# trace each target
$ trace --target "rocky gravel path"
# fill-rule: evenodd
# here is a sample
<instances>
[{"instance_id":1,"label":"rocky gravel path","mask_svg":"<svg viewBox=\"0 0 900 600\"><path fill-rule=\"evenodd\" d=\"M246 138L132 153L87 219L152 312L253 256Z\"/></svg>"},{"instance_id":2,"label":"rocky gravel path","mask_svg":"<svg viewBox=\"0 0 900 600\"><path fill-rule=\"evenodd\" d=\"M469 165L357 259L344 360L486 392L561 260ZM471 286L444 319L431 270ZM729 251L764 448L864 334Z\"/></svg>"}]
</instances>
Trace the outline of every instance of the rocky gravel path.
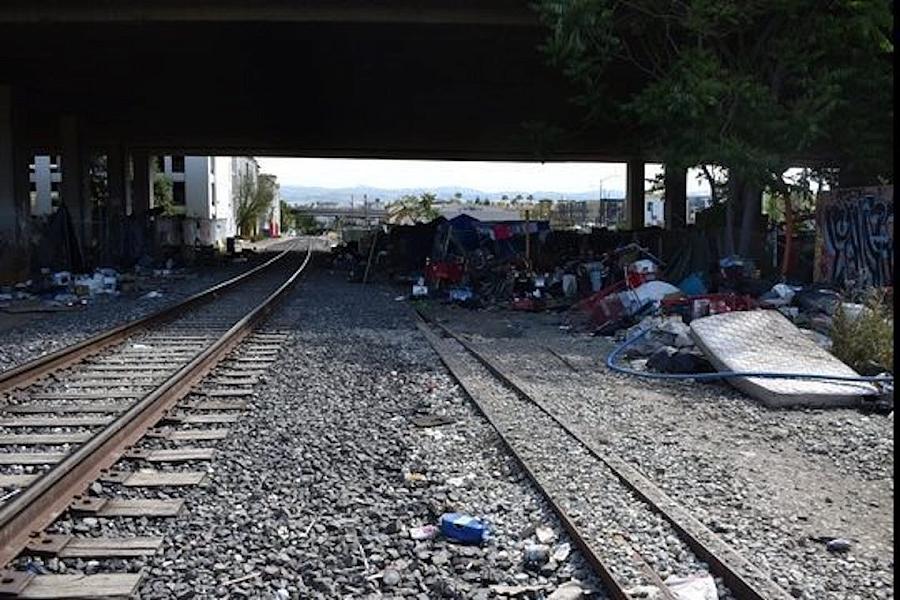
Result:
<instances>
[{"instance_id":1,"label":"rocky gravel path","mask_svg":"<svg viewBox=\"0 0 900 600\"><path fill-rule=\"evenodd\" d=\"M661 383L610 374L599 363L611 346L601 340L560 331L557 323L513 318L499 327L497 315L457 310L441 311L450 326L472 333L472 344L515 375L527 391L568 416L584 434L627 460L795 597L812 600L833 599L893 598L893 418L850 410L772 410L761 406L723 384ZM851 540L849 553L830 552L826 546L831 537Z\"/></svg>"},{"instance_id":2,"label":"rocky gravel path","mask_svg":"<svg viewBox=\"0 0 900 600\"><path fill-rule=\"evenodd\" d=\"M435 339L458 377L496 423L515 450L527 463L541 485L570 516L588 543L617 580L634 597L661 597L663 582L669 578L681 579L703 577L709 574L709 566L697 558L669 523L640 500L619 481L613 472L536 405L520 397L498 380L457 342L450 339ZM731 594L720 581L716 582L719 598L731 598Z\"/></svg>"},{"instance_id":3,"label":"rocky gravel path","mask_svg":"<svg viewBox=\"0 0 900 600\"><path fill-rule=\"evenodd\" d=\"M139 292L110 296L98 295L90 299L89 304L66 311L47 313L8 314L0 313L0 371L9 369L126 322L143 317L184 300L191 295L237 275L258 263L258 258L216 267L191 270L171 276L150 278L141 282L143 289ZM159 297L146 297L152 290L161 293Z\"/></svg>"},{"instance_id":4,"label":"rocky gravel path","mask_svg":"<svg viewBox=\"0 0 900 600\"><path fill-rule=\"evenodd\" d=\"M225 440L214 444L220 453L208 466L209 486L177 491L188 500L185 514L170 520L122 519L63 519L54 526L60 530L112 536L130 533L165 536L165 550L154 558L117 564L120 568L148 570L141 598L233 597L260 598L553 598L603 597L600 587L542 499L508 455L490 426L480 417L412 323L407 306L394 302L393 291L345 283L341 277L312 271L268 324L266 329L289 334L283 351L256 389L250 404ZM412 531L453 510L489 521L493 535L481 546L460 545L441 537L415 541ZM543 564L525 564L524 549L543 540L555 558ZM89 572L99 566L71 558L48 565L57 571ZM450 424L429 427L416 425L413 419L427 415L446 417ZM103 485L103 495L136 492ZM145 497L165 497L174 491L162 489ZM176 468L188 470L198 466L187 463Z\"/></svg>"}]
</instances>

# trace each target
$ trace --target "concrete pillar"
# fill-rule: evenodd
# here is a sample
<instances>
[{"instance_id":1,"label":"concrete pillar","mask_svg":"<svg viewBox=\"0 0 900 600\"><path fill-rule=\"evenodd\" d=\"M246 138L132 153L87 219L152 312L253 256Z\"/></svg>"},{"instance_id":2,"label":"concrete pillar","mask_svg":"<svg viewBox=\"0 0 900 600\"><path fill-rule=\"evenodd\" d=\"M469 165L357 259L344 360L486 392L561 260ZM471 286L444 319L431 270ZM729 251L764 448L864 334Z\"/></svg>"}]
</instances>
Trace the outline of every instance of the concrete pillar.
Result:
<instances>
[{"instance_id":1,"label":"concrete pillar","mask_svg":"<svg viewBox=\"0 0 900 600\"><path fill-rule=\"evenodd\" d=\"M666 229L676 229L685 227L687 223L687 169L666 166L664 176L664 223Z\"/></svg>"},{"instance_id":2,"label":"concrete pillar","mask_svg":"<svg viewBox=\"0 0 900 600\"><path fill-rule=\"evenodd\" d=\"M0 283L14 283L24 281L29 277L30 263L29 225L30 213L28 190L28 157L23 148L16 146L13 93L9 86L0 86Z\"/></svg>"},{"instance_id":3,"label":"concrete pillar","mask_svg":"<svg viewBox=\"0 0 900 600\"><path fill-rule=\"evenodd\" d=\"M107 168L108 200L104 218L105 241L103 251L104 260L112 264L120 264L122 259L123 229L125 221L127 198L128 167L125 150L120 144L109 148L107 155Z\"/></svg>"},{"instance_id":4,"label":"concrete pillar","mask_svg":"<svg viewBox=\"0 0 900 600\"><path fill-rule=\"evenodd\" d=\"M61 201L68 209L72 221L74 232L83 254L90 242L92 218L89 194L85 194L85 181L87 174L85 154L82 142L80 128L77 118L73 116L63 116L60 120L60 135L62 148L61 183Z\"/></svg>"},{"instance_id":5,"label":"concrete pillar","mask_svg":"<svg viewBox=\"0 0 900 600\"><path fill-rule=\"evenodd\" d=\"M146 151L133 151L132 156L133 172L132 199L131 214L139 218L146 218L146 214L152 207L152 182L150 178L150 157Z\"/></svg>"},{"instance_id":6,"label":"concrete pillar","mask_svg":"<svg viewBox=\"0 0 900 600\"><path fill-rule=\"evenodd\" d=\"M627 162L626 183L626 194L625 207L626 229L631 230L644 228L645 209L645 163L641 160L633 160Z\"/></svg>"}]
</instances>

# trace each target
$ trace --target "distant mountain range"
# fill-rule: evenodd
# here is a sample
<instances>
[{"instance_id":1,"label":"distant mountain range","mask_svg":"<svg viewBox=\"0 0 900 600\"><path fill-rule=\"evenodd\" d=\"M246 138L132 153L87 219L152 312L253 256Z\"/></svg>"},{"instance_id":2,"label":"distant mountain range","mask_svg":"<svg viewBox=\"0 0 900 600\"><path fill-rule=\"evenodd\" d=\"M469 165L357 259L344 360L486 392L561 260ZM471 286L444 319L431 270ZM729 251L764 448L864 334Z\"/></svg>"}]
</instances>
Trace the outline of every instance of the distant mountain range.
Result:
<instances>
[{"instance_id":1,"label":"distant mountain range","mask_svg":"<svg viewBox=\"0 0 900 600\"><path fill-rule=\"evenodd\" d=\"M280 189L282 199L291 204L329 203L362 205L366 198L372 204L378 199L383 204L390 203L407 194L420 194L424 192L434 193L440 200L452 200L460 192L464 201L473 201L477 199L501 200L504 195L510 200L520 194L524 199L530 194L535 201L546 198L556 200L598 200L598 191L592 191L562 194L557 192L535 191L520 191L486 192L469 188L455 187L386 189L364 186L344 188L331 188L282 185ZM624 192L615 189L603 189L604 198L624 198Z\"/></svg>"}]
</instances>

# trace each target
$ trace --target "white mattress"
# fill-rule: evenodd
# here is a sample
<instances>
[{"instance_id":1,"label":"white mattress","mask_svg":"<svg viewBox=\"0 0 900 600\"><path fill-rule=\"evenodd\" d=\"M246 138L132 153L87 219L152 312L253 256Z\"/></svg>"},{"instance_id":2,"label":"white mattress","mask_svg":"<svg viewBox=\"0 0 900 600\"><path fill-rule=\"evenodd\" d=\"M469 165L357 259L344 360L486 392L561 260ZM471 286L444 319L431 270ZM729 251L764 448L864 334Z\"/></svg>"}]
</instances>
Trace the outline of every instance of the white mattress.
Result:
<instances>
[{"instance_id":1,"label":"white mattress","mask_svg":"<svg viewBox=\"0 0 900 600\"><path fill-rule=\"evenodd\" d=\"M854 370L815 344L777 310L757 310L725 313L693 320L690 325L692 337L718 371L767 372L853 376L858 375ZM860 397L878 393L872 384L815 380L760 378L745 378L731 378L726 380L740 390L770 406L853 406L858 404Z\"/></svg>"}]
</instances>

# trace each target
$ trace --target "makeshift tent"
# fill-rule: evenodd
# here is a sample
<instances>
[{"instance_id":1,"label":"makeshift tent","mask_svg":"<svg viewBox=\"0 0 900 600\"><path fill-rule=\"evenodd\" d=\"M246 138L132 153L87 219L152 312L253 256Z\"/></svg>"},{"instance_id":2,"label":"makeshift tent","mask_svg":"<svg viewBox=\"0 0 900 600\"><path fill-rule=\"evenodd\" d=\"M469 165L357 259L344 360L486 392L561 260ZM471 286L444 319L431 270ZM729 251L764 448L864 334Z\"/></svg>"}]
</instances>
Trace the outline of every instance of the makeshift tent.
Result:
<instances>
[{"instance_id":1,"label":"makeshift tent","mask_svg":"<svg viewBox=\"0 0 900 600\"><path fill-rule=\"evenodd\" d=\"M481 221L466 214L462 214L438 226L434 241L432 257L436 259L443 259L448 255L466 256L485 246L489 247L494 255L500 257L509 257L524 252L524 239L526 232L536 237L534 241L543 240L550 231L549 221L513 221L495 222Z\"/></svg>"}]
</instances>

